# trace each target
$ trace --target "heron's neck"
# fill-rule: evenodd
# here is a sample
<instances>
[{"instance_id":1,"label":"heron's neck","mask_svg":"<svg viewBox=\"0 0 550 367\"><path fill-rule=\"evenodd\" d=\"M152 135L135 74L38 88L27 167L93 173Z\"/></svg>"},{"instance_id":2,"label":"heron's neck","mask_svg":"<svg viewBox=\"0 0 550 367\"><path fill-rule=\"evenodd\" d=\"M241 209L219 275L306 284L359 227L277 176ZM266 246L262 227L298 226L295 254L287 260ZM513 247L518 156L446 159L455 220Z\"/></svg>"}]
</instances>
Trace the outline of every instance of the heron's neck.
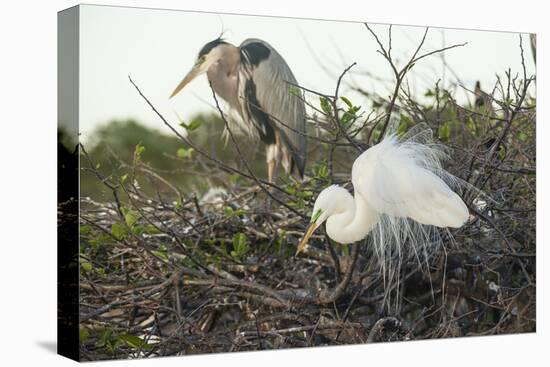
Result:
<instances>
[{"instance_id":1,"label":"heron's neck","mask_svg":"<svg viewBox=\"0 0 550 367\"><path fill-rule=\"evenodd\" d=\"M215 50L215 54L218 58L207 71L208 78L215 92L233 108L238 108L239 105L237 97L238 93L238 67L240 63L240 55L238 47L228 44L218 46Z\"/></svg>"},{"instance_id":2,"label":"heron's neck","mask_svg":"<svg viewBox=\"0 0 550 367\"><path fill-rule=\"evenodd\" d=\"M339 198L339 202L346 209L338 214L330 216L327 220L326 227L328 236L337 242L344 244L348 244L353 243L365 238L378 221L378 215L376 211L370 207L357 191L354 198L348 192L346 198Z\"/></svg>"}]
</instances>

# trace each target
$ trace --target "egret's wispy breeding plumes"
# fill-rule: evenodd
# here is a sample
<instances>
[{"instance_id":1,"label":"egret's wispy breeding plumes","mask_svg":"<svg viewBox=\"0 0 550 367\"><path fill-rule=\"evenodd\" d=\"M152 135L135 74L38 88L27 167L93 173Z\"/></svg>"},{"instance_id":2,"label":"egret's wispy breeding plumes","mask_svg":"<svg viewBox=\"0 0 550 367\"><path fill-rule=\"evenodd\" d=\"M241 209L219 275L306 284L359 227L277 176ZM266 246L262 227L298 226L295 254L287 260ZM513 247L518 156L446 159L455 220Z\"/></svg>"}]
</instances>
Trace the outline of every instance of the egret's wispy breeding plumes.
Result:
<instances>
[{"instance_id":1,"label":"egret's wispy breeding plumes","mask_svg":"<svg viewBox=\"0 0 550 367\"><path fill-rule=\"evenodd\" d=\"M409 253L420 259L419 253L425 255L440 241L440 237L434 232L434 227L447 228L461 227L469 218L469 211L462 199L448 186L456 183L457 179L442 168L441 161L446 155L444 148L431 143L431 130L421 123L401 138L394 134L390 134L380 143L372 147L360 155L355 161L352 168L352 180L354 195L341 186L333 185L321 191L315 202L311 222L302 240L298 246L298 253L303 250L314 231L326 221L326 234L336 242L343 244L351 244L369 236L369 244L373 246L383 272L385 276L395 277L400 261Z\"/></svg>"},{"instance_id":2,"label":"egret's wispy breeding plumes","mask_svg":"<svg viewBox=\"0 0 550 367\"><path fill-rule=\"evenodd\" d=\"M297 172L301 178L304 172L306 156L305 117L305 107L299 91L292 86L298 84L288 65L275 49L266 42L258 39L247 39L238 48L219 38L206 44L200 51L193 67L175 89L170 97L176 96L189 82L205 72L213 89L229 106L228 119L231 124L254 139L259 139L266 144L266 157L269 181L273 181L276 167L281 163L287 173Z\"/></svg>"}]
</instances>

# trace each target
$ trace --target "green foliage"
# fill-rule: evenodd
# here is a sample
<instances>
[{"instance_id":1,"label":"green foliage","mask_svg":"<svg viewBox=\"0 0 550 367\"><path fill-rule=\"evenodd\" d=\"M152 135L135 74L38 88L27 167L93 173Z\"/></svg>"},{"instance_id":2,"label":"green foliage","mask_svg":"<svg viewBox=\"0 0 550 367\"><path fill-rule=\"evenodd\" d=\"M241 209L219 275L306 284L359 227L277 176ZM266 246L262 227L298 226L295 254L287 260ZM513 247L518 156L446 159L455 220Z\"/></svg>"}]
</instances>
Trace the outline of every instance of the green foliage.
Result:
<instances>
[{"instance_id":1,"label":"green foliage","mask_svg":"<svg viewBox=\"0 0 550 367\"><path fill-rule=\"evenodd\" d=\"M159 258L165 261L167 261L169 260L169 256L167 248L168 247L164 244L163 244L159 246L158 250L156 250L152 251L153 254Z\"/></svg>"},{"instance_id":2,"label":"green foliage","mask_svg":"<svg viewBox=\"0 0 550 367\"><path fill-rule=\"evenodd\" d=\"M404 114L400 114L400 120L396 133L399 136L403 136L401 135L405 134L408 129L414 125L414 122L411 117Z\"/></svg>"},{"instance_id":3,"label":"green foliage","mask_svg":"<svg viewBox=\"0 0 550 367\"><path fill-rule=\"evenodd\" d=\"M88 329L84 328L80 328L79 331L79 342L82 344L86 342L90 336L90 333Z\"/></svg>"},{"instance_id":4,"label":"green foliage","mask_svg":"<svg viewBox=\"0 0 550 367\"><path fill-rule=\"evenodd\" d=\"M348 107L347 109L341 117L340 120L343 125L346 125L350 123L355 121L358 117L357 113L358 113L361 108L361 106L357 106L353 105L351 101L347 98L342 96L343 97L340 97Z\"/></svg>"},{"instance_id":5,"label":"green foliage","mask_svg":"<svg viewBox=\"0 0 550 367\"><path fill-rule=\"evenodd\" d=\"M289 206L300 209L304 209L306 206L306 202L313 198L314 192L303 187L302 187L301 183L291 178L290 182L287 186L285 190L288 194L292 195L293 199L287 203Z\"/></svg>"},{"instance_id":6,"label":"green foliage","mask_svg":"<svg viewBox=\"0 0 550 367\"><path fill-rule=\"evenodd\" d=\"M192 156L193 148L179 148L176 153L177 157L184 159L187 158L191 158Z\"/></svg>"},{"instance_id":7,"label":"green foliage","mask_svg":"<svg viewBox=\"0 0 550 367\"><path fill-rule=\"evenodd\" d=\"M137 211L123 207L121 210L123 214L126 225L131 228L133 227L140 217L140 215Z\"/></svg>"},{"instance_id":8,"label":"green foliage","mask_svg":"<svg viewBox=\"0 0 550 367\"><path fill-rule=\"evenodd\" d=\"M121 340L126 343L128 347L135 349L138 349L147 351L151 349L152 347L151 345L147 344L144 340L137 336L129 334L123 334L117 337Z\"/></svg>"},{"instance_id":9,"label":"green foliage","mask_svg":"<svg viewBox=\"0 0 550 367\"><path fill-rule=\"evenodd\" d=\"M449 139L450 135L450 122L446 122L440 126L439 131L439 139L443 141L447 141Z\"/></svg>"},{"instance_id":10,"label":"green foliage","mask_svg":"<svg viewBox=\"0 0 550 367\"><path fill-rule=\"evenodd\" d=\"M184 127L185 129L189 131L193 131L197 129L202 125L203 121L199 119L193 119L191 123L187 124L181 120L180 121L180 126Z\"/></svg>"},{"instance_id":11,"label":"green foliage","mask_svg":"<svg viewBox=\"0 0 550 367\"><path fill-rule=\"evenodd\" d=\"M110 328L102 330L98 333L98 338L95 344L96 348L102 348L106 349L109 353L113 354L119 351L123 347L127 347L131 349L142 350L146 351L150 350L152 346L144 341L144 340L137 336L125 333L126 334L118 334Z\"/></svg>"},{"instance_id":12,"label":"green foliage","mask_svg":"<svg viewBox=\"0 0 550 367\"><path fill-rule=\"evenodd\" d=\"M79 228L79 232L81 236L85 235L89 235L92 231L92 227L89 225L81 225Z\"/></svg>"},{"instance_id":13,"label":"green foliage","mask_svg":"<svg viewBox=\"0 0 550 367\"><path fill-rule=\"evenodd\" d=\"M325 161L319 161L317 162L316 162L313 168L314 177L318 180L325 181L330 181L328 165Z\"/></svg>"},{"instance_id":14,"label":"green foliage","mask_svg":"<svg viewBox=\"0 0 550 367\"><path fill-rule=\"evenodd\" d=\"M332 107L329 101L326 97L321 96L319 97L320 101L320 106L322 111L327 115L331 115L332 113Z\"/></svg>"},{"instance_id":15,"label":"green foliage","mask_svg":"<svg viewBox=\"0 0 550 367\"><path fill-rule=\"evenodd\" d=\"M239 232L239 233L234 234L232 243L233 245L233 249L230 253L231 257L232 257L238 261L240 261L242 257L246 255L250 249L248 240L246 234Z\"/></svg>"},{"instance_id":16,"label":"green foliage","mask_svg":"<svg viewBox=\"0 0 550 367\"><path fill-rule=\"evenodd\" d=\"M108 234L107 233L94 231L94 232L90 233L90 235L86 242L83 243L84 246L87 243L91 246L92 250L96 252L101 250L104 246L109 244L113 241L112 237Z\"/></svg>"},{"instance_id":17,"label":"green foliage","mask_svg":"<svg viewBox=\"0 0 550 367\"><path fill-rule=\"evenodd\" d=\"M301 92L300 88L294 86L290 86L289 89L289 93L296 96L301 96Z\"/></svg>"},{"instance_id":18,"label":"green foliage","mask_svg":"<svg viewBox=\"0 0 550 367\"><path fill-rule=\"evenodd\" d=\"M141 145L141 143L138 143L135 148L134 153L134 165L140 162L141 160L142 155L145 151L145 146Z\"/></svg>"},{"instance_id":19,"label":"green foliage","mask_svg":"<svg viewBox=\"0 0 550 367\"><path fill-rule=\"evenodd\" d=\"M157 234L161 233L158 228L151 224L147 224L145 225L134 225L132 228L132 232L136 234L136 235L149 234Z\"/></svg>"},{"instance_id":20,"label":"green foliage","mask_svg":"<svg viewBox=\"0 0 550 367\"><path fill-rule=\"evenodd\" d=\"M134 174L138 176L140 189L147 195L155 195L159 190L161 194L168 193L173 196L173 190L161 182L140 179L141 171L129 172L128 168L119 166L111 153L131 167L135 163L142 163L150 167L182 192L193 191L198 193L207 191L210 187L201 175L190 175L186 169L199 172L205 169L195 158L196 152L188 146L182 146L183 141L174 134L165 133L141 124L134 120L114 120L98 128L84 143L86 149L95 167L106 177L120 177L118 184L134 183ZM238 157L233 144L224 144L222 137L223 123L217 113L199 114L193 117L187 127L193 131L193 143L221 160L227 162L237 161ZM81 195L90 197L96 200L112 200L112 193L97 178L93 172L81 170ZM250 155L250 165L259 177L265 177L266 173L265 157L260 154ZM229 182L237 186L244 182L240 175L228 175ZM87 160L82 157L83 166L87 166ZM120 199L125 202L127 200L123 194ZM228 181L218 181L220 185ZM171 159L176 157L181 159Z\"/></svg>"},{"instance_id":21,"label":"green foliage","mask_svg":"<svg viewBox=\"0 0 550 367\"><path fill-rule=\"evenodd\" d=\"M111 234L118 240L124 240L128 235L128 230L126 226L124 224L116 222L112 224L111 229Z\"/></svg>"},{"instance_id":22,"label":"green foliage","mask_svg":"<svg viewBox=\"0 0 550 367\"><path fill-rule=\"evenodd\" d=\"M111 234L119 241L129 238L130 234L132 233L136 235L149 234L156 234L161 232L154 225L150 224L143 224L145 225L138 224L139 219L141 218L141 214L135 210L122 207L121 210L123 214L124 218L124 223L116 222L111 225Z\"/></svg>"},{"instance_id":23,"label":"green foliage","mask_svg":"<svg viewBox=\"0 0 550 367\"><path fill-rule=\"evenodd\" d=\"M224 209L224 213L226 218L238 217L243 215L246 214L246 211L242 209L238 208L240 209L235 210L231 207L230 206L226 206Z\"/></svg>"},{"instance_id":24,"label":"green foliage","mask_svg":"<svg viewBox=\"0 0 550 367\"><path fill-rule=\"evenodd\" d=\"M92 271L93 267L93 266L90 262L86 260L81 258L80 262L80 266L83 271L87 272Z\"/></svg>"}]
</instances>

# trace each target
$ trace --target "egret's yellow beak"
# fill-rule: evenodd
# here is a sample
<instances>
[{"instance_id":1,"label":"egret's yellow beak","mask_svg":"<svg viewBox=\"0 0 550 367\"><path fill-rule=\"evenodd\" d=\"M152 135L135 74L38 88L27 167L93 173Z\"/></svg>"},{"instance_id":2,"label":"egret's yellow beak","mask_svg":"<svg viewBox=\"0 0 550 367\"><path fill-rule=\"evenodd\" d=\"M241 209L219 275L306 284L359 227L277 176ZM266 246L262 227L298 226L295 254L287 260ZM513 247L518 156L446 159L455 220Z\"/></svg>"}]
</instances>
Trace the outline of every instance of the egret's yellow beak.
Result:
<instances>
[{"instance_id":1,"label":"egret's yellow beak","mask_svg":"<svg viewBox=\"0 0 550 367\"><path fill-rule=\"evenodd\" d=\"M178 85L172 93L169 98L173 97L178 93L190 82L201 73L201 68L197 65L196 64L193 68L184 78Z\"/></svg>"},{"instance_id":2,"label":"egret's yellow beak","mask_svg":"<svg viewBox=\"0 0 550 367\"><path fill-rule=\"evenodd\" d=\"M319 227L316 223L311 223L308 228L302 239L298 245L296 255L303 251L308 242L309 238L313 235L314 231Z\"/></svg>"}]
</instances>

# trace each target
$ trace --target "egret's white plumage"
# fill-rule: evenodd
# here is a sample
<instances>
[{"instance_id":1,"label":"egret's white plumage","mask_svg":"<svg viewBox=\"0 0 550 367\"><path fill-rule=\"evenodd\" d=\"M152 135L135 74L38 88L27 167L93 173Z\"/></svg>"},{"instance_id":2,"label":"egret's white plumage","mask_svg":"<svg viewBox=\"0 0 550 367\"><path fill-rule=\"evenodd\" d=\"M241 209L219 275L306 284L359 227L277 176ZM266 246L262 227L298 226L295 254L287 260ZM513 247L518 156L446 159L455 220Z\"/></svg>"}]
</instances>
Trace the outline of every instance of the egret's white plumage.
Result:
<instances>
[{"instance_id":1,"label":"egret's white plumage","mask_svg":"<svg viewBox=\"0 0 550 367\"><path fill-rule=\"evenodd\" d=\"M305 246L313 231L326 221L326 231L328 236L335 241L344 244L350 244L368 237L368 243L373 247L385 278L397 278L402 260L411 254L420 260L420 253L426 259L430 250L442 241L435 228L460 227L469 219L468 209L463 201L451 188L458 180L442 168L441 161L446 155L443 148L431 143L431 130L424 125L418 125L401 138L394 134L389 134L381 142L362 153L355 161L352 168L353 195L343 187L333 185L321 191L314 204L313 215L310 227L299 246L299 251Z\"/></svg>"},{"instance_id":2,"label":"egret's white plumage","mask_svg":"<svg viewBox=\"0 0 550 367\"><path fill-rule=\"evenodd\" d=\"M320 217L314 222L318 225L327 220L327 235L339 243L352 243L363 239L376 225L382 216L393 218L411 219L421 224L442 227L461 227L469 217L468 209L463 201L446 183L452 184L455 178L442 169L440 161L445 152L439 147L425 142L430 130L416 130L414 135L399 139L396 135L392 134L388 136L380 143L367 150L356 159L352 168L352 182L355 193L353 197L345 188L334 185L322 191L315 202L313 213L320 211Z\"/></svg>"}]
</instances>

